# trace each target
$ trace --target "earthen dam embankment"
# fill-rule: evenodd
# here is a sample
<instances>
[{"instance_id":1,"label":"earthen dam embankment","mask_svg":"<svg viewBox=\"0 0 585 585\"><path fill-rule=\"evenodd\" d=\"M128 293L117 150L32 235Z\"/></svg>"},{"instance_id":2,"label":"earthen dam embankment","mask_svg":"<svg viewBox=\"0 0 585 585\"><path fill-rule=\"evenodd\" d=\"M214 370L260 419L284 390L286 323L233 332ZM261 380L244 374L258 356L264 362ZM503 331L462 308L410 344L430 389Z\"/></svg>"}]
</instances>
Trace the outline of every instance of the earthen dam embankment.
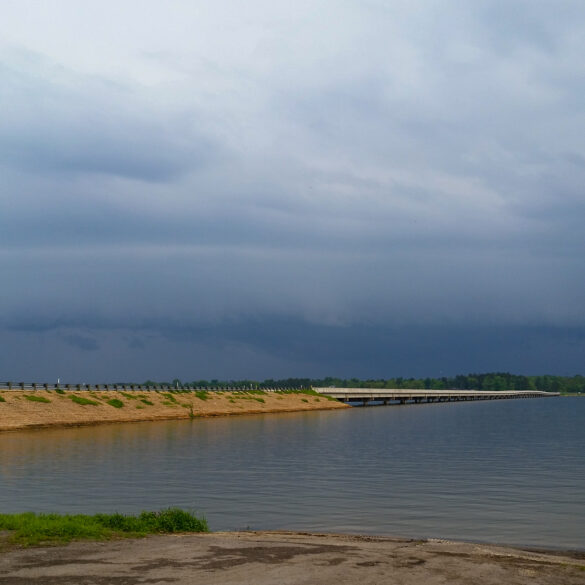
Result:
<instances>
[{"instance_id":1,"label":"earthen dam embankment","mask_svg":"<svg viewBox=\"0 0 585 585\"><path fill-rule=\"evenodd\" d=\"M193 419L204 417L339 409L350 408L336 400L321 396L299 392L258 392L230 391L216 392L194 391L175 392L167 391L94 391L88 390L74 391L38 390L33 391L21 390L0 390L0 431L5 431L63 426L79 426L119 422L133 422L178 419Z\"/></svg>"}]
</instances>

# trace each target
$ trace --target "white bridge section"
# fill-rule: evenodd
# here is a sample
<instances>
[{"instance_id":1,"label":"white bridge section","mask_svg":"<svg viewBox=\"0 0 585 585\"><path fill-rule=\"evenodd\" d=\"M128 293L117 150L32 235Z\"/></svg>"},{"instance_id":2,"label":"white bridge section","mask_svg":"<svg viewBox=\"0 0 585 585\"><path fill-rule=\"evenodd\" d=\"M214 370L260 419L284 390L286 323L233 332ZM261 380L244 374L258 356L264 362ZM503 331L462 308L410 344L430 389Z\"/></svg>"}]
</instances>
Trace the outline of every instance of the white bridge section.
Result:
<instances>
[{"instance_id":1,"label":"white bridge section","mask_svg":"<svg viewBox=\"0 0 585 585\"><path fill-rule=\"evenodd\" d=\"M396 403L400 404L484 400L492 400L553 397L559 396L559 393L536 391L490 391L468 390L436 390L414 389L379 389L357 388L313 388L317 392L335 398L343 402L362 402L364 406L371 402L382 402L383 404Z\"/></svg>"}]
</instances>

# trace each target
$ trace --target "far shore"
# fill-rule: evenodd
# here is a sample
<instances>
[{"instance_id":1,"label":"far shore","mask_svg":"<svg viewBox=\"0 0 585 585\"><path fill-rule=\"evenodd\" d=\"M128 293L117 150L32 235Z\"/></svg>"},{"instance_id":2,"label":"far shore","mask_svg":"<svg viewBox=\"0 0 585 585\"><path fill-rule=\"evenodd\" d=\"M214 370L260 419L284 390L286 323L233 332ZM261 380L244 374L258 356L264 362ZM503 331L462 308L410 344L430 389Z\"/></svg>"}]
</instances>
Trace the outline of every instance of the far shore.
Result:
<instances>
[{"instance_id":1,"label":"far shore","mask_svg":"<svg viewBox=\"0 0 585 585\"><path fill-rule=\"evenodd\" d=\"M385 537L289 532L226 532L203 534L176 534L103 542L78 541L64 546L7 550L0 555L0 580L3 585L44 584L74 585L122 583L129 585L144 583L172 583L183 585L199 582L220 585L272 585L277 583L335 585L353 584L420 585L464 584L485 585L583 585L585 581L585 553L540 551L491 545L437 540L415 540Z\"/></svg>"},{"instance_id":2,"label":"far shore","mask_svg":"<svg viewBox=\"0 0 585 585\"><path fill-rule=\"evenodd\" d=\"M37 390L33 391L7 390L0 392L0 431L91 425L120 422L136 422L252 414L295 412L351 408L346 405L313 392L268 392L254 391L250 392L236 391L227 392L165 391L71 391Z\"/></svg>"}]
</instances>

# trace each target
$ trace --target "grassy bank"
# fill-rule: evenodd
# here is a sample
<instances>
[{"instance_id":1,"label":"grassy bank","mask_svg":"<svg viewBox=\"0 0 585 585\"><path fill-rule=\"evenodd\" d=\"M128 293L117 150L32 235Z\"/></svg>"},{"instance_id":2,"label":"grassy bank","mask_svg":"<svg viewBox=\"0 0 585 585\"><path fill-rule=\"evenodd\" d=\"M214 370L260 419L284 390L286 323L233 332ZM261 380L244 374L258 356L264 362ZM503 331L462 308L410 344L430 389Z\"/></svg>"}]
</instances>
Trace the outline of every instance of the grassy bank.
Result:
<instances>
[{"instance_id":1,"label":"grassy bank","mask_svg":"<svg viewBox=\"0 0 585 585\"><path fill-rule=\"evenodd\" d=\"M206 520L177 508L171 508L156 512L143 512L136 516L119 514L71 515L25 513L17 514L0 514L0 532L6 531L5 543L24 547L42 544L61 544L76 540L108 540L118 538L143 537L150 534L183 533L188 532L209 532Z\"/></svg>"}]
</instances>

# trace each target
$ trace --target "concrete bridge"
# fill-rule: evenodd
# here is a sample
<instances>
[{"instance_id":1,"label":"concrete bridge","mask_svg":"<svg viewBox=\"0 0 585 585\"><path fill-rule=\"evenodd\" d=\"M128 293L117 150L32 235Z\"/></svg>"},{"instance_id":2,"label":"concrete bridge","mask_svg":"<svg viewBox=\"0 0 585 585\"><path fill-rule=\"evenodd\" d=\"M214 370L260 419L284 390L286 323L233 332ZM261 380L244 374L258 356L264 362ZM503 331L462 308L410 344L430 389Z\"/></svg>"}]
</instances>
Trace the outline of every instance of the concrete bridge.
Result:
<instances>
[{"instance_id":1,"label":"concrete bridge","mask_svg":"<svg viewBox=\"0 0 585 585\"><path fill-rule=\"evenodd\" d=\"M347 403L352 402L361 402L364 406L371 402L381 402L385 405L391 403L395 404L443 402L511 399L552 397L559 396L559 393L536 391L489 391L467 390L437 390L415 389L379 389L357 388L314 388L315 391Z\"/></svg>"}]
</instances>

